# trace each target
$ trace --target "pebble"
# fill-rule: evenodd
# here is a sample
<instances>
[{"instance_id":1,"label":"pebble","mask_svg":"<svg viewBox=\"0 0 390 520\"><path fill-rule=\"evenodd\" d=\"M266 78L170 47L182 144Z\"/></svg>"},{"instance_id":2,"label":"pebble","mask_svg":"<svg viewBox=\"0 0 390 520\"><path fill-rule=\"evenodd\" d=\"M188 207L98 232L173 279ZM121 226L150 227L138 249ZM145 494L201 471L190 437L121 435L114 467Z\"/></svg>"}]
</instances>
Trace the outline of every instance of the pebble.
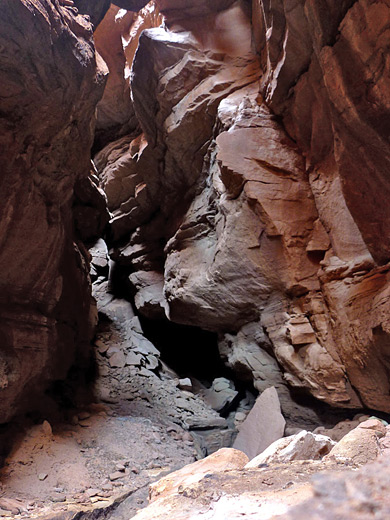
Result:
<instances>
[{"instance_id":1,"label":"pebble","mask_svg":"<svg viewBox=\"0 0 390 520\"><path fill-rule=\"evenodd\" d=\"M107 351L109 347L104 343L100 340L96 340L98 341L95 341L95 345L100 353L103 354Z\"/></svg>"},{"instance_id":2,"label":"pebble","mask_svg":"<svg viewBox=\"0 0 390 520\"><path fill-rule=\"evenodd\" d=\"M213 382L213 389L218 392L229 389L230 387L230 382L228 379L224 378L216 378Z\"/></svg>"},{"instance_id":3,"label":"pebble","mask_svg":"<svg viewBox=\"0 0 390 520\"><path fill-rule=\"evenodd\" d=\"M192 389L192 382L190 378L182 378L184 379L179 379L177 386L181 389L184 390L191 391Z\"/></svg>"},{"instance_id":4,"label":"pebble","mask_svg":"<svg viewBox=\"0 0 390 520\"><path fill-rule=\"evenodd\" d=\"M66 500L66 495L61 493L57 493L50 496L50 500L53 502L58 503L65 502Z\"/></svg>"},{"instance_id":5,"label":"pebble","mask_svg":"<svg viewBox=\"0 0 390 520\"><path fill-rule=\"evenodd\" d=\"M100 494L101 490L96 488L89 488L91 489L87 489L85 493L90 497L93 497Z\"/></svg>"},{"instance_id":6,"label":"pebble","mask_svg":"<svg viewBox=\"0 0 390 520\"><path fill-rule=\"evenodd\" d=\"M47 420L43 420L45 421L42 424L42 430L45 435L50 437L53 434L51 425L50 424Z\"/></svg>"},{"instance_id":7,"label":"pebble","mask_svg":"<svg viewBox=\"0 0 390 520\"><path fill-rule=\"evenodd\" d=\"M131 473L132 472L136 474L139 474L139 469L136 467L132 467L131 469Z\"/></svg>"},{"instance_id":8,"label":"pebble","mask_svg":"<svg viewBox=\"0 0 390 520\"><path fill-rule=\"evenodd\" d=\"M135 352L131 352L127 354L126 359L126 364L132 366L140 366L143 359L143 357L141 354L133 353Z\"/></svg>"},{"instance_id":9,"label":"pebble","mask_svg":"<svg viewBox=\"0 0 390 520\"><path fill-rule=\"evenodd\" d=\"M146 364L148 369L151 370L155 370L157 367L158 369L159 361L157 357L152 355L148 355L146 359Z\"/></svg>"},{"instance_id":10,"label":"pebble","mask_svg":"<svg viewBox=\"0 0 390 520\"><path fill-rule=\"evenodd\" d=\"M78 493L73 495L73 499L78 503L87 503L88 499L84 494Z\"/></svg>"},{"instance_id":11,"label":"pebble","mask_svg":"<svg viewBox=\"0 0 390 520\"><path fill-rule=\"evenodd\" d=\"M118 471L115 472L110 474L109 477L110 481L114 481L123 477L125 473Z\"/></svg>"},{"instance_id":12,"label":"pebble","mask_svg":"<svg viewBox=\"0 0 390 520\"><path fill-rule=\"evenodd\" d=\"M91 503L95 503L103 501L107 501L110 499L102 497L95 496L90 498L91 502Z\"/></svg>"},{"instance_id":13,"label":"pebble","mask_svg":"<svg viewBox=\"0 0 390 520\"><path fill-rule=\"evenodd\" d=\"M112 355L109 359L109 363L112 369L113 368L124 368L126 364L126 360L125 355L121 352L117 352Z\"/></svg>"},{"instance_id":14,"label":"pebble","mask_svg":"<svg viewBox=\"0 0 390 520\"><path fill-rule=\"evenodd\" d=\"M78 419L81 421L87 419L91 417L91 414L89 412L85 411L78 413Z\"/></svg>"},{"instance_id":15,"label":"pebble","mask_svg":"<svg viewBox=\"0 0 390 520\"><path fill-rule=\"evenodd\" d=\"M241 422L245 420L247 416L248 415L242 412L236 412L235 416L235 420Z\"/></svg>"},{"instance_id":16,"label":"pebble","mask_svg":"<svg viewBox=\"0 0 390 520\"><path fill-rule=\"evenodd\" d=\"M161 464L155 462L151 462L147 465L147 469L161 469Z\"/></svg>"},{"instance_id":17,"label":"pebble","mask_svg":"<svg viewBox=\"0 0 390 520\"><path fill-rule=\"evenodd\" d=\"M117 471L121 472L125 472L125 466L121 463L117 463L116 466L115 465Z\"/></svg>"},{"instance_id":18,"label":"pebble","mask_svg":"<svg viewBox=\"0 0 390 520\"><path fill-rule=\"evenodd\" d=\"M85 428L88 427L90 427L92 425L92 421L90 419L86 419L84 420L80 420L79 425Z\"/></svg>"},{"instance_id":19,"label":"pebble","mask_svg":"<svg viewBox=\"0 0 390 520\"><path fill-rule=\"evenodd\" d=\"M41 473L38 475L38 479L41 481L44 481L48 476L48 474L46 473Z\"/></svg>"}]
</instances>

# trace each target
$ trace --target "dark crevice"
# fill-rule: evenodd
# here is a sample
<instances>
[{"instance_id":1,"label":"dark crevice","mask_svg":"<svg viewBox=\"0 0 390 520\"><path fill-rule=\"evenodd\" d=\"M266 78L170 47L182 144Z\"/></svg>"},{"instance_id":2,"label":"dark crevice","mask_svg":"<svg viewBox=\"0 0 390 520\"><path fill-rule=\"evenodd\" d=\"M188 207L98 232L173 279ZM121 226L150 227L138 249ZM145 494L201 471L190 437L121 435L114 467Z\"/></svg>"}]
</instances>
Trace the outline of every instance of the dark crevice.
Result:
<instances>
[{"instance_id":1,"label":"dark crevice","mask_svg":"<svg viewBox=\"0 0 390 520\"><path fill-rule=\"evenodd\" d=\"M197 327L193 327L174 323L167 320L150 320L143 317L139 317L141 322L145 335L156 347L161 353L161 359L181 377L188 377L192 376L202 381L211 381L217 377L228 377L227 370L220 357L217 344L217 334L203 330Z\"/></svg>"},{"instance_id":2,"label":"dark crevice","mask_svg":"<svg viewBox=\"0 0 390 520\"><path fill-rule=\"evenodd\" d=\"M213 380L217 378L226 378L233 382L237 395L233 400L228 402L218 413L223 417L227 417L231 411L235 410L248 391L255 396L259 393L253 386L252 380L241 380L230 368L226 366L221 358L218 347L218 334L198 328L174 323L167 320L151 320L144 317L140 317L141 322L145 336L154 344L161 354L161 359L166 365L177 373L180 378L189 378L193 381L195 392L198 381L207 388L211 387Z\"/></svg>"}]
</instances>

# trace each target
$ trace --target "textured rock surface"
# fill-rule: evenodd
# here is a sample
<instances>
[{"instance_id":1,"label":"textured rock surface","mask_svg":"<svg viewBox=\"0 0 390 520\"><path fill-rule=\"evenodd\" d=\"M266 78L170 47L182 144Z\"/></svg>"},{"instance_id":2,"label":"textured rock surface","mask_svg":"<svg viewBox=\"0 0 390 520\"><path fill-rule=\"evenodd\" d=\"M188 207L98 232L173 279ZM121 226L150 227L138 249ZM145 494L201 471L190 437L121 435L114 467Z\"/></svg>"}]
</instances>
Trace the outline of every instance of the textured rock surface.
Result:
<instances>
[{"instance_id":1,"label":"textured rock surface","mask_svg":"<svg viewBox=\"0 0 390 520\"><path fill-rule=\"evenodd\" d=\"M386 518L389 511L388 491L389 487L389 475L388 458L384 456L356 471L348 471L348 466L359 465L351 448L360 452L361 460L372 460L377 457L371 457L371 446L361 443L361 439L350 437L349 453L345 452L345 460L337 464L328 455L322 460L285 460L266 458L261 463L261 457L250 462L242 469L228 469L228 463L225 471L213 470L212 458L192 464L154 484L152 490L162 488L161 496L152 496L151 504L134 517L138 520L148 520L153 518L181 520L205 518L209 520L220 518L228 518L232 520L243 518L279 519L286 520L308 518L315 520L336 518L341 520L355 518L367 520L375 518ZM295 439L308 439L310 435L311 456L320 457L334 444L330 439L319 435L313 444L314 436L308 432L301 432ZM388 430L375 419L366 422L351 432L370 432L375 434L376 429L383 432ZM171 483L170 477L175 484L164 493L166 483ZM187 475L191 469L191 475L185 480L179 480L180 475ZM209 466L209 471L205 475L201 462ZM343 449L342 440L332 450ZM291 438L280 440L291 443Z\"/></svg>"},{"instance_id":2,"label":"textured rock surface","mask_svg":"<svg viewBox=\"0 0 390 520\"><path fill-rule=\"evenodd\" d=\"M325 257L320 275L321 285L332 318L331 327L338 351L352 385L356 387L364 404L387 410L388 374L384 345L389 342L387 321L388 297L387 267L374 269L372 258L379 264L387 264L389 257L389 244L385 230L388 226L387 175L389 159L387 114L389 105L388 90L385 86L388 64L381 60L382 51L389 41L389 31L384 21L389 15L388 3L369 1L344 1L325 8L325 2L297 2L293 9L287 9L287 2L281 1L270 3L256 0L253 15L256 27L257 46L265 72L262 82L262 89L266 102L282 117L288 132L304 151L307 161L306 166L319 215L331 241L331 248Z\"/></svg>"},{"instance_id":3,"label":"textured rock surface","mask_svg":"<svg viewBox=\"0 0 390 520\"><path fill-rule=\"evenodd\" d=\"M286 388L286 384L333 405L345 407L369 407L389 412L389 374L387 358L389 301L387 228L387 192L386 175L389 153L386 137L387 91L385 87L387 64L380 60L389 38L387 26L374 20L387 18L388 4L364 0L354 2L346 0L328 8L321 2L253 1L252 11L244 1L203 2L162 0L155 3L165 18L165 28L146 30L141 37L130 77L134 112L139 124L139 135L130 134L106 146L94 159L110 206L113 243L112 258L130 271L137 308L147 316L162 317L163 311L170 320L221 333L220 351L230 366L262 391L271 377L287 415L301 414Z\"/></svg>"},{"instance_id":4,"label":"textured rock surface","mask_svg":"<svg viewBox=\"0 0 390 520\"><path fill-rule=\"evenodd\" d=\"M362 465L375 460L381 452L379 439L386 436L386 428L380 420L376 419L370 419L362 423L344 436L330 452L327 458L339 461L343 461L347 460L354 465Z\"/></svg>"},{"instance_id":5,"label":"textured rock surface","mask_svg":"<svg viewBox=\"0 0 390 520\"><path fill-rule=\"evenodd\" d=\"M93 137L91 123L96 105L102 93L104 74L97 72L91 25L83 16L76 16L73 10L45 0L4 0L1 7L0 40L1 51L0 120L0 189L3 199L0 210L0 338L1 343L0 362L0 422L4 421L17 411L24 397L28 394L32 406L32 393L44 388L48 381L64 377L77 349L81 353L88 345L94 322L88 278L88 261L82 245L74 243L72 215L72 196L75 183L87 180L91 168L89 153Z\"/></svg>"},{"instance_id":6,"label":"textured rock surface","mask_svg":"<svg viewBox=\"0 0 390 520\"><path fill-rule=\"evenodd\" d=\"M254 468L259 467L263 464L287 463L293 460L315 460L320 459L329 453L336 443L328 437L303 430L296 435L282 438L274 442L261 453L250 461L245 468Z\"/></svg>"},{"instance_id":7,"label":"textured rock surface","mask_svg":"<svg viewBox=\"0 0 390 520\"><path fill-rule=\"evenodd\" d=\"M258 397L254 406L241 426L233 447L244 452L251 460L261 453L275 441L284 436L285 421L280 411L280 405L277 392L273 386L266 390Z\"/></svg>"},{"instance_id":8,"label":"textured rock surface","mask_svg":"<svg viewBox=\"0 0 390 520\"><path fill-rule=\"evenodd\" d=\"M109 76L103 96L97 107L97 116L95 142L100 146L121 136L132 132L139 133L139 127L131 98L130 71L141 32L145 29L160 25L162 18L152 2L138 14L132 11L138 11L137 5L131 9L127 6L121 9L117 6L124 7L118 2L111 6L103 20L99 25L94 35L95 39L96 49L104 60L109 70ZM138 2L140 8L145 6Z\"/></svg>"},{"instance_id":9,"label":"textured rock surface","mask_svg":"<svg viewBox=\"0 0 390 520\"><path fill-rule=\"evenodd\" d=\"M207 519L228 518L232 520L258 518L265 520L286 520L308 518L315 520L332 519L348 520L352 518L367 520L375 518L386 518L389 512L388 498L389 482L388 460L383 459L358 471L343 471L334 466L316 460L309 465L300 461L258 469L236 471L232 470L221 473L209 473L197 483L184 487L174 494L156 500L134 517L137 520L146 520L157 518L164 520ZM381 485L378 486L377 474L382 474ZM119 515L118 520L123 520Z\"/></svg>"},{"instance_id":10,"label":"textured rock surface","mask_svg":"<svg viewBox=\"0 0 390 520\"><path fill-rule=\"evenodd\" d=\"M373 408L389 412L389 376L387 347L389 342L389 246L385 231L388 225L387 176L389 157L387 133L388 90L386 86L387 62L381 59L390 35L385 20L389 8L385 2L344 0L328 8L319 0L309 2L263 1L222 0L215 2L184 0L157 0L153 3L121 0L111 7L96 33L97 47L110 69L111 77L98 111L95 162L111 215L108 239L111 257L126 272L138 311L151 319L166 319L219 333L221 354L241 376L262 391L272 379L288 416L302 411L292 401L286 385L336 406ZM65 316L71 300L86 302L85 296L75 294L66 279L84 279L73 260L69 203L75 186L75 226L81 238L96 238L105 225L104 200L87 177L90 168L86 154L91 142L90 120L101 91L94 82L96 66L88 20L69 6L28 1L6 4L2 40L15 32L14 19L28 25L32 12L42 12L29 42L19 43L33 52L34 64L42 61L51 36L53 52L50 75L44 66L37 76L29 64L19 72L11 62L15 37L2 55L9 80L4 83L4 114L11 114L3 132L2 145L9 150L3 182L7 203L1 211L7 247L1 252L8 317L12 321L13 305L33 306L42 331L52 336L57 325L73 323ZM19 338L11 338L4 329L4 386L21 361L13 357L11 344L22 344L27 328ZM80 0L75 6L91 15L95 25L109 6L102 1L93 4ZM35 136L12 129L27 118ZM30 184L21 181L23 168L34 181ZM19 248L26 235L35 247ZM28 275L20 269L27 261L32 266ZM29 74L35 78L25 93ZM56 175L56 190L51 183L50 175ZM50 116L58 105L55 124ZM65 51L55 54L59 41Z\"/></svg>"},{"instance_id":11,"label":"textured rock surface","mask_svg":"<svg viewBox=\"0 0 390 520\"><path fill-rule=\"evenodd\" d=\"M248 457L241 451L230 448L222 448L222 449L204 459L194 462L160 480L150 488L150 501L154 501L176 493L184 488L195 484L201 480L206 474L222 472L239 469L243 469L245 465L248 461Z\"/></svg>"}]
</instances>

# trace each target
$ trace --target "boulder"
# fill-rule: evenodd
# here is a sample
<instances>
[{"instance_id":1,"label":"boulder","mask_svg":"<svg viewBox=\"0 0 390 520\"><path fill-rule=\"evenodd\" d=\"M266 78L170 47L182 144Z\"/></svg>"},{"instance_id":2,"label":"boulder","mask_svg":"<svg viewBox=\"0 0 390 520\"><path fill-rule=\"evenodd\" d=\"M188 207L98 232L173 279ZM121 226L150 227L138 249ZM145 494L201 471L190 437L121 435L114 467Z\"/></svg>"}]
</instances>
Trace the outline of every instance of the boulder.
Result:
<instances>
[{"instance_id":1,"label":"boulder","mask_svg":"<svg viewBox=\"0 0 390 520\"><path fill-rule=\"evenodd\" d=\"M336 443L328 437L303 430L297 434L277 440L261 453L250 461L245 467L250 468L260 467L265 464L286 463L295 460L319 460L329 453Z\"/></svg>"},{"instance_id":2,"label":"boulder","mask_svg":"<svg viewBox=\"0 0 390 520\"><path fill-rule=\"evenodd\" d=\"M184 488L199 482L203 477L209 473L217 473L227 471L234 469L242 469L248 461L248 457L241 451L231 448L223 448L209 456L185 467L164 477L157 482L151 485L150 490L150 499L152 502L173 494Z\"/></svg>"},{"instance_id":3,"label":"boulder","mask_svg":"<svg viewBox=\"0 0 390 520\"><path fill-rule=\"evenodd\" d=\"M251 460L263 451L276 440L283 436L285 425L285 421L280 410L280 405L277 392L274 387L270 387L261 394L257 399L254 406L243 423L241 424L239 433L233 445L234 448L243 451Z\"/></svg>"},{"instance_id":4,"label":"boulder","mask_svg":"<svg viewBox=\"0 0 390 520\"><path fill-rule=\"evenodd\" d=\"M358 466L374 461L381 454L381 449L379 439L386 435L386 428L380 420L376 419L370 419L363 422L358 426L342 438L330 452L327 456L325 460L334 460L341 462Z\"/></svg>"}]
</instances>

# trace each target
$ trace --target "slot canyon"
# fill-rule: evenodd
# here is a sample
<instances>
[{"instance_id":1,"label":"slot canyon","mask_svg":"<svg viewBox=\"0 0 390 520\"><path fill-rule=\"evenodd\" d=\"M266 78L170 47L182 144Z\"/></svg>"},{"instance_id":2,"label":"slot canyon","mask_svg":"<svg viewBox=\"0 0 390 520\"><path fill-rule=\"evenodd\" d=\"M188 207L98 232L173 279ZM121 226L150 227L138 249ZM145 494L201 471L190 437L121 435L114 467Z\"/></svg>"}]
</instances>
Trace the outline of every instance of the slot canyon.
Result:
<instances>
[{"instance_id":1,"label":"slot canyon","mask_svg":"<svg viewBox=\"0 0 390 520\"><path fill-rule=\"evenodd\" d=\"M0 518L51 520L386 520L390 518L390 91L390 0L22 0L0 0L0 461Z\"/></svg>"}]
</instances>

